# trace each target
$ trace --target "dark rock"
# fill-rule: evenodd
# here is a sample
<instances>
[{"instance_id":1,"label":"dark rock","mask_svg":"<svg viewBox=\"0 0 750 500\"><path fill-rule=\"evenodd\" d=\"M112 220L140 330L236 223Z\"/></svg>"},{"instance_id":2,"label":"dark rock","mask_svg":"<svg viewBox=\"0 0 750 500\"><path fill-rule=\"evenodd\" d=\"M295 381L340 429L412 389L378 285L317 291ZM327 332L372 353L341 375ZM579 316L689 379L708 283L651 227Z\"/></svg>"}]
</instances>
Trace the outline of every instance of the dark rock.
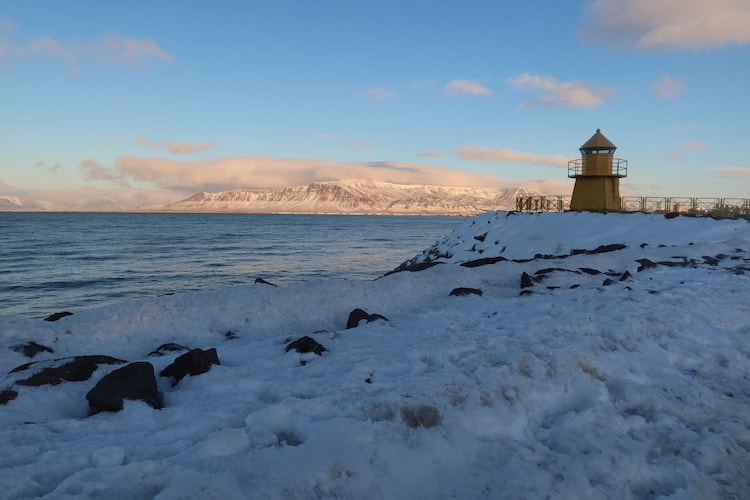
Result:
<instances>
[{"instance_id":1,"label":"dark rock","mask_svg":"<svg viewBox=\"0 0 750 500\"><path fill-rule=\"evenodd\" d=\"M185 346L179 344L173 343L168 343L160 345L156 350L152 351L148 354L149 357L162 356L169 352L173 352L185 350L189 350L189 348Z\"/></svg>"},{"instance_id":2,"label":"dark rock","mask_svg":"<svg viewBox=\"0 0 750 500\"><path fill-rule=\"evenodd\" d=\"M409 272L417 272L425 270L439 264L444 264L444 262L432 261L426 261L428 262L417 263L413 263L405 262L395 269L384 274L383 276L386 276L400 272L406 271Z\"/></svg>"},{"instance_id":3,"label":"dark rock","mask_svg":"<svg viewBox=\"0 0 750 500\"><path fill-rule=\"evenodd\" d=\"M464 262L460 264L463 267L471 268L478 267L486 265L490 265L498 262L507 261L505 257L500 256L496 257L490 257Z\"/></svg>"},{"instance_id":4,"label":"dark rock","mask_svg":"<svg viewBox=\"0 0 750 500\"><path fill-rule=\"evenodd\" d=\"M616 282L610 278L604 279L603 286L609 286L615 284Z\"/></svg>"},{"instance_id":5,"label":"dark rock","mask_svg":"<svg viewBox=\"0 0 750 500\"><path fill-rule=\"evenodd\" d=\"M522 289L529 288L534 286L534 281L531 276L527 273L523 272L520 279L520 286Z\"/></svg>"},{"instance_id":6,"label":"dark rock","mask_svg":"<svg viewBox=\"0 0 750 500\"><path fill-rule=\"evenodd\" d=\"M417 407L408 407L402 408L401 413L402 418L408 427L413 428L421 427L430 428L437 426L442 422L442 416L437 408L433 406L422 405Z\"/></svg>"},{"instance_id":7,"label":"dark rock","mask_svg":"<svg viewBox=\"0 0 750 500\"><path fill-rule=\"evenodd\" d=\"M11 348L14 352L18 352L29 358L33 358L37 353L43 352L54 353L53 349L49 347L39 344L33 341L31 341L24 344L20 344L12 346Z\"/></svg>"},{"instance_id":8,"label":"dark rock","mask_svg":"<svg viewBox=\"0 0 750 500\"><path fill-rule=\"evenodd\" d=\"M483 291L480 289L463 287L459 287L454 289L450 292L449 296L462 296L469 295L473 294L481 296L483 295Z\"/></svg>"},{"instance_id":9,"label":"dark rock","mask_svg":"<svg viewBox=\"0 0 750 500\"><path fill-rule=\"evenodd\" d=\"M632 281L633 279L633 277L629 271L625 271L619 279L620 282L627 281Z\"/></svg>"},{"instance_id":10,"label":"dark rock","mask_svg":"<svg viewBox=\"0 0 750 500\"><path fill-rule=\"evenodd\" d=\"M546 268L538 270L534 273L535 277L537 275L543 275L548 274L554 272L570 272L578 274L581 274L577 272L579 271L573 271L568 269L560 268Z\"/></svg>"},{"instance_id":11,"label":"dark rock","mask_svg":"<svg viewBox=\"0 0 750 500\"><path fill-rule=\"evenodd\" d=\"M225 331L224 336L225 340L234 340L238 338L239 338L233 331L230 330L226 332Z\"/></svg>"},{"instance_id":12,"label":"dark rock","mask_svg":"<svg viewBox=\"0 0 750 500\"><path fill-rule=\"evenodd\" d=\"M51 322L56 321L62 318L73 314L73 313L65 311L61 312L57 312L43 319L46 321L50 321Z\"/></svg>"},{"instance_id":13,"label":"dark rock","mask_svg":"<svg viewBox=\"0 0 750 500\"><path fill-rule=\"evenodd\" d=\"M602 272L596 269L590 268L579 268L580 271L587 274L591 275L595 275L602 274Z\"/></svg>"},{"instance_id":14,"label":"dark rock","mask_svg":"<svg viewBox=\"0 0 750 500\"><path fill-rule=\"evenodd\" d=\"M65 381L71 381L75 382L88 380L96 369L102 364L121 364L127 361L101 355L93 355L89 356L82 356L30 363L14 368L10 373L15 373L33 369L42 369L24 379L16 381L17 384L27 386L57 385Z\"/></svg>"},{"instance_id":15,"label":"dark rock","mask_svg":"<svg viewBox=\"0 0 750 500\"><path fill-rule=\"evenodd\" d=\"M648 243L642 243L641 245L640 243L640 248L642 249L648 246Z\"/></svg>"},{"instance_id":16,"label":"dark rock","mask_svg":"<svg viewBox=\"0 0 750 500\"><path fill-rule=\"evenodd\" d=\"M348 329L354 328L358 326L362 320L364 320L369 323L370 322L381 319L387 321L387 318L379 314L370 314L365 311L361 309L357 308L352 311L349 316L346 327Z\"/></svg>"},{"instance_id":17,"label":"dark rock","mask_svg":"<svg viewBox=\"0 0 750 500\"><path fill-rule=\"evenodd\" d=\"M104 411L114 412L123 410L123 399L144 401L156 410L163 407L163 402L157 386L153 364L146 362L134 362L115 370L104 376L86 396L93 414Z\"/></svg>"},{"instance_id":18,"label":"dark rock","mask_svg":"<svg viewBox=\"0 0 750 500\"><path fill-rule=\"evenodd\" d=\"M611 252L621 250L627 248L627 245L623 244L611 244L605 245L600 246L593 250L585 252L590 255Z\"/></svg>"},{"instance_id":19,"label":"dark rock","mask_svg":"<svg viewBox=\"0 0 750 500\"><path fill-rule=\"evenodd\" d=\"M328 350L321 344L316 341L312 338L308 336L305 336L292 342L287 345L285 351L288 352L293 349L300 353L307 353L312 352L318 355L322 355L322 353Z\"/></svg>"},{"instance_id":20,"label":"dark rock","mask_svg":"<svg viewBox=\"0 0 750 500\"><path fill-rule=\"evenodd\" d=\"M574 284L570 286L569 289L573 289L578 288L582 285L579 284Z\"/></svg>"},{"instance_id":21,"label":"dark rock","mask_svg":"<svg viewBox=\"0 0 750 500\"><path fill-rule=\"evenodd\" d=\"M474 236L473 238L481 242L484 242L488 233L486 231L485 233L478 235Z\"/></svg>"},{"instance_id":22,"label":"dark rock","mask_svg":"<svg viewBox=\"0 0 750 500\"><path fill-rule=\"evenodd\" d=\"M275 284L267 281L261 278L256 278L255 281L256 284L263 284L277 287L279 286Z\"/></svg>"},{"instance_id":23,"label":"dark rock","mask_svg":"<svg viewBox=\"0 0 750 500\"><path fill-rule=\"evenodd\" d=\"M637 272L640 272L646 269L657 267L657 264L650 260L643 258L645 259L640 259L636 260L640 265L637 270Z\"/></svg>"},{"instance_id":24,"label":"dark rock","mask_svg":"<svg viewBox=\"0 0 750 500\"><path fill-rule=\"evenodd\" d=\"M211 365L220 365L216 349L212 348L207 350L197 349L193 349L175 359L175 361L160 372L160 376L165 377L171 377L173 381L172 385L175 386L183 378L187 375L198 375L207 372L211 369Z\"/></svg>"},{"instance_id":25,"label":"dark rock","mask_svg":"<svg viewBox=\"0 0 750 500\"><path fill-rule=\"evenodd\" d=\"M680 216L680 213L678 212L670 212L668 213L667 213L663 216L667 219L672 219Z\"/></svg>"},{"instance_id":26,"label":"dark rock","mask_svg":"<svg viewBox=\"0 0 750 500\"><path fill-rule=\"evenodd\" d=\"M0 392L0 405L4 405L16 398L18 394L17 391L10 389L5 389Z\"/></svg>"},{"instance_id":27,"label":"dark rock","mask_svg":"<svg viewBox=\"0 0 750 500\"><path fill-rule=\"evenodd\" d=\"M529 289L524 289L526 290L522 290L519 294L521 296L525 296L532 295L533 293L533 291Z\"/></svg>"},{"instance_id":28,"label":"dark rock","mask_svg":"<svg viewBox=\"0 0 750 500\"><path fill-rule=\"evenodd\" d=\"M718 259L708 256L703 256L704 262L709 265L714 266L718 265L720 261Z\"/></svg>"}]
</instances>

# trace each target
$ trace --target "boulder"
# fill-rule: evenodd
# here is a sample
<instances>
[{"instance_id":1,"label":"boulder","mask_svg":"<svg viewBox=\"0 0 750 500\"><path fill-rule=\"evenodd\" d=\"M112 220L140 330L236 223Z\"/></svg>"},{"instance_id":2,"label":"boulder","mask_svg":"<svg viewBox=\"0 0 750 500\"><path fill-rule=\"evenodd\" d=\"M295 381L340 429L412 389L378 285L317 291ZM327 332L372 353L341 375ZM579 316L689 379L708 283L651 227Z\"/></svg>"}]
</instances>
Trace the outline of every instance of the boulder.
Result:
<instances>
[{"instance_id":1,"label":"boulder","mask_svg":"<svg viewBox=\"0 0 750 500\"><path fill-rule=\"evenodd\" d=\"M459 287L454 289L450 292L449 296L456 296L477 295L482 296L483 292L481 289L464 287Z\"/></svg>"},{"instance_id":2,"label":"boulder","mask_svg":"<svg viewBox=\"0 0 750 500\"><path fill-rule=\"evenodd\" d=\"M8 403L10 401L16 398L18 394L17 391L10 389L5 389L1 391L0 392L0 405L4 405Z\"/></svg>"},{"instance_id":3,"label":"boulder","mask_svg":"<svg viewBox=\"0 0 750 500\"><path fill-rule=\"evenodd\" d=\"M175 361L160 372L161 377L170 377L173 379L172 386L177 385L181 379L188 375L198 375L209 371L212 365L221 365L215 348L205 350L199 349L193 349L186 353L176 358Z\"/></svg>"},{"instance_id":4,"label":"boulder","mask_svg":"<svg viewBox=\"0 0 750 500\"><path fill-rule=\"evenodd\" d=\"M156 410L163 407L163 402L157 386L153 364L146 362L134 362L115 370L104 376L86 396L93 414L105 411L114 412L123 410L123 399L144 401Z\"/></svg>"},{"instance_id":5,"label":"boulder","mask_svg":"<svg viewBox=\"0 0 750 500\"><path fill-rule=\"evenodd\" d=\"M269 285L272 286L277 287L279 286L266 280L262 278L256 278L254 282L254 283L259 284Z\"/></svg>"},{"instance_id":6,"label":"boulder","mask_svg":"<svg viewBox=\"0 0 750 500\"><path fill-rule=\"evenodd\" d=\"M74 314L72 313L67 311L64 311L60 312L56 312L45 318L43 319L46 321L54 322L62 318Z\"/></svg>"},{"instance_id":7,"label":"boulder","mask_svg":"<svg viewBox=\"0 0 750 500\"><path fill-rule=\"evenodd\" d=\"M45 352L52 353L54 352L52 348L39 344L33 341L30 341L23 344L14 345L11 348L14 352L18 352L29 358L33 358L37 354L41 352Z\"/></svg>"},{"instance_id":8,"label":"boulder","mask_svg":"<svg viewBox=\"0 0 750 500\"><path fill-rule=\"evenodd\" d=\"M532 277L527 273L523 272L520 279L520 286L522 289L529 288L534 286L534 281Z\"/></svg>"},{"instance_id":9,"label":"boulder","mask_svg":"<svg viewBox=\"0 0 750 500\"><path fill-rule=\"evenodd\" d=\"M102 355L88 355L29 363L14 368L10 373L16 373L30 371L34 373L26 378L16 381L17 384L27 386L57 385L65 381L71 381L75 382L88 380L96 369L102 364L119 364L126 363L126 361Z\"/></svg>"},{"instance_id":10,"label":"boulder","mask_svg":"<svg viewBox=\"0 0 750 500\"><path fill-rule=\"evenodd\" d=\"M285 351L288 352L293 349L300 353L309 353L311 352L320 355L328 350L324 346L308 336L305 336L292 342L287 345Z\"/></svg>"},{"instance_id":11,"label":"boulder","mask_svg":"<svg viewBox=\"0 0 750 500\"><path fill-rule=\"evenodd\" d=\"M370 322L381 319L382 320L388 321L387 318L379 314L370 314L365 311L361 309L357 308L352 311L349 316L346 327L348 329L354 328L358 326L360 322L364 320L369 323Z\"/></svg>"},{"instance_id":12,"label":"boulder","mask_svg":"<svg viewBox=\"0 0 750 500\"><path fill-rule=\"evenodd\" d=\"M179 344L173 343L167 343L159 346L156 350L152 351L148 354L149 357L158 356L162 356L169 352L173 352L185 350L186 351L190 349L185 346Z\"/></svg>"}]
</instances>

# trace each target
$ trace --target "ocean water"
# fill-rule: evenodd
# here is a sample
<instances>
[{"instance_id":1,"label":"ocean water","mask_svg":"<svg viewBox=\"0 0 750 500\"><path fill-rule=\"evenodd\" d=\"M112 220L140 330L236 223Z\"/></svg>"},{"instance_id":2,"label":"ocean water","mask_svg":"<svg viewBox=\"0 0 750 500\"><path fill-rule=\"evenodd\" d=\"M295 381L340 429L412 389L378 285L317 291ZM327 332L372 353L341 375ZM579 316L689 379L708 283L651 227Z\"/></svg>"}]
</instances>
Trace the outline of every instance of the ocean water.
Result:
<instances>
[{"instance_id":1,"label":"ocean water","mask_svg":"<svg viewBox=\"0 0 750 500\"><path fill-rule=\"evenodd\" d=\"M253 283L258 277L277 284L326 278L370 280L378 277L419 253L450 232L465 219L454 217L222 214L80 213L7 213L0 213L0 315L19 315L43 318L56 311L74 312L126 300L186 291L205 290Z\"/></svg>"}]
</instances>

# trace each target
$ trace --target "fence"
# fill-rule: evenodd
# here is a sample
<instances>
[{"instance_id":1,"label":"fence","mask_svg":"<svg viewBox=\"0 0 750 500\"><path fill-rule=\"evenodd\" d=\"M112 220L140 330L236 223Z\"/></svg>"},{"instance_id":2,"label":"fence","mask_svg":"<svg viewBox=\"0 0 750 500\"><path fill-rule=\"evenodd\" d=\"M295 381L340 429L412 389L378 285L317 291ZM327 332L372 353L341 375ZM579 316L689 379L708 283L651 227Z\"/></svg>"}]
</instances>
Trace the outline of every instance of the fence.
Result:
<instances>
[{"instance_id":1,"label":"fence","mask_svg":"<svg viewBox=\"0 0 750 500\"><path fill-rule=\"evenodd\" d=\"M621 196L620 211L627 212L638 212L663 213L674 212L697 215L735 216L750 215L750 198L701 198L679 197L647 197ZM557 196L522 197L516 198L516 207L518 211L535 212L560 212L570 210L571 195L559 195Z\"/></svg>"}]
</instances>

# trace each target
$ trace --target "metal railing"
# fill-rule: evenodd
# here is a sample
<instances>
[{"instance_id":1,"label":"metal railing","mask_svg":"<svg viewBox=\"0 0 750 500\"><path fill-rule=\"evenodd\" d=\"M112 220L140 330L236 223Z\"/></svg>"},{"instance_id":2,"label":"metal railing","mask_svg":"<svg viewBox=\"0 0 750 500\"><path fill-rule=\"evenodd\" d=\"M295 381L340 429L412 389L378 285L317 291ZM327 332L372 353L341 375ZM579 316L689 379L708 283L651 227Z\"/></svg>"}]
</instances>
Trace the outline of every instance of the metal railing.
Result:
<instances>
[{"instance_id":1,"label":"metal railing","mask_svg":"<svg viewBox=\"0 0 750 500\"><path fill-rule=\"evenodd\" d=\"M628 161L620 158L611 158L611 165L607 165L604 167L609 167L607 171L599 171L600 166L592 166L591 168L593 173L584 173L584 166L585 160L584 157L568 161L568 178L575 178L588 175L599 175L621 177L627 177L627 171Z\"/></svg>"},{"instance_id":2,"label":"metal railing","mask_svg":"<svg viewBox=\"0 0 750 500\"><path fill-rule=\"evenodd\" d=\"M620 211L625 212L666 213L674 212L695 215L713 215L727 217L746 215L750 215L750 198L704 198L682 197L648 197L622 196L620 200ZM534 212L560 212L570 210L571 195L558 195L556 196L521 197L516 199L516 207L517 211Z\"/></svg>"}]
</instances>

